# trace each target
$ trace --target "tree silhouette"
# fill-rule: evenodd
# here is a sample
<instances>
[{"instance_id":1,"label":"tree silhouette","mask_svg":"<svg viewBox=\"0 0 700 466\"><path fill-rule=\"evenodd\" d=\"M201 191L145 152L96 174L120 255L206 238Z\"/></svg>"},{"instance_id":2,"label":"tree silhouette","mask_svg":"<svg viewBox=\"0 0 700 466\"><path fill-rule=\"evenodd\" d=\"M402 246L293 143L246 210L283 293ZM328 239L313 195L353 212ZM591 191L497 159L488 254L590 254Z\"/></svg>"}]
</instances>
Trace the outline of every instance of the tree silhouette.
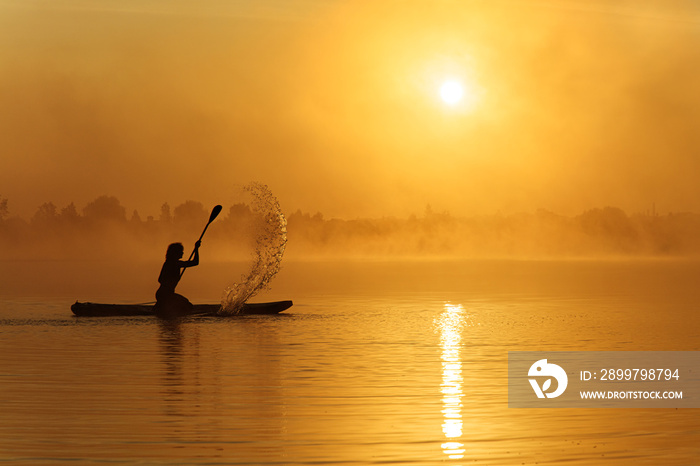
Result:
<instances>
[{"instance_id":1,"label":"tree silhouette","mask_svg":"<svg viewBox=\"0 0 700 466\"><path fill-rule=\"evenodd\" d=\"M188 200L184 203L177 206L173 212L173 224L189 229L199 228L203 224L207 222L208 214L205 210L202 203L200 202Z\"/></svg>"},{"instance_id":2,"label":"tree silhouette","mask_svg":"<svg viewBox=\"0 0 700 466\"><path fill-rule=\"evenodd\" d=\"M295 254L352 256L358 254L469 256L488 257L519 256L585 256L651 254L682 257L700 255L700 215L689 213L654 215L639 213L630 215L616 207L593 208L575 216L564 216L540 209L534 213L500 214L471 217L456 217L427 206L422 216L347 219L325 218L321 213L311 214L297 210L288 216L289 243ZM167 202L162 204L157 222L150 215L144 219L135 209L129 215L116 197L103 195L87 204L80 212L73 202L60 210L52 201L40 205L28 222L10 213L8 199L0 197L0 257L58 257L62 254L85 255L114 254L108 247L117 244L119 248L152 248L169 240L174 231L180 236L201 231L209 214L200 202L188 201L172 209ZM236 254L252 246L264 220L246 203L230 205L227 217L220 219L208 238L218 241L216 248Z\"/></svg>"},{"instance_id":3,"label":"tree silhouette","mask_svg":"<svg viewBox=\"0 0 700 466\"><path fill-rule=\"evenodd\" d=\"M108 223L126 223L126 209L121 205L119 200L116 197L103 195L91 202L83 209L83 213L86 220L91 223L103 224Z\"/></svg>"},{"instance_id":4,"label":"tree silhouette","mask_svg":"<svg viewBox=\"0 0 700 466\"><path fill-rule=\"evenodd\" d=\"M9 213L8 203L8 199L4 199L0 197L0 221L3 221L8 217Z\"/></svg>"},{"instance_id":5,"label":"tree silhouette","mask_svg":"<svg viewBox=\"0 0 700 466\"><path fill-rule=\"evenodd\" d=\"M159 221L164 224L170 224L172 221L172 217L170 205L166 202L161 207L160 215L159 217Z\"/></svg>"},{"instance_id":6,"label":"tree silhouette","mask_svg":"<svg viewBox=\"0 0 700 466\"><path fill-rule=\"evenodd\" d=\"M30 221L32 226L42 228L48 228L52 227L56 225L58 220L58 211L56 206L52 202L48 202L41 205Z\"/></svg>"},{"instance_id":7,"label":"tree silhouette","mask_svg":"<svg viewBox=\"0 0 700 466\"><path fill-rule=\"evenodd\" d=\"M70 204L62 209L59 216L61 223L68 225L76 225L80 221L80 217L75 206L72 201Z\"/></svg>"}]
</instances>

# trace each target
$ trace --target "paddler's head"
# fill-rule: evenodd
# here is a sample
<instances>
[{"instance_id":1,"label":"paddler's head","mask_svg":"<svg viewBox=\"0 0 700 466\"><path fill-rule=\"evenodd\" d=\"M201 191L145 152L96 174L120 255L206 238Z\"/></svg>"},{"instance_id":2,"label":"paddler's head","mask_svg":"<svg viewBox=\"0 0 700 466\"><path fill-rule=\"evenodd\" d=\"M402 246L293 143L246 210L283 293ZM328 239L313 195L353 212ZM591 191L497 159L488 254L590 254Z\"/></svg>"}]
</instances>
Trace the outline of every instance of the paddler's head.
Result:
<instances>
[{"instance_id":1,"label":"paddler's head","mask_svg":"<svg viewBox=\"0 0 700 466\"><path fill-rule=\"evenodd\" d=\"M166 260L178 260L183 257L184 252L184 248L182 243L173 243L168 246L166 253Z\"/></svg>"}]
</instances>

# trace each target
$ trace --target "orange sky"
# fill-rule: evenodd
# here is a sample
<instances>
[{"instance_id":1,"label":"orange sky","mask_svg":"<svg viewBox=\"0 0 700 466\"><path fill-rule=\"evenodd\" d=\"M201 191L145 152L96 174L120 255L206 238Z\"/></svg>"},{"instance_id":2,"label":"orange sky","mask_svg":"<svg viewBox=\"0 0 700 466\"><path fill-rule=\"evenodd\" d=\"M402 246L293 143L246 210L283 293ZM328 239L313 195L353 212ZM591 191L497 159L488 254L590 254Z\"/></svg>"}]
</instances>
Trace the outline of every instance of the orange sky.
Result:
<instances>
[{"instance_id":1,"label":"orange sky","mask_svg":"<svg viewBox=\"0 0 700 466\"><path fill-rule=\"evenodd\" d=\"M545 209L571 215L592 207L616 205L630 212L648 210L654 202L660 211L700 210L700 6L695 0L601 1L287 1L196 2L155 0L125 1L0 0L0 197L8 198L11 213L29 218L40 204L52 200L59 208L73 201L79 209L101 194L113 195L143 216L157 215L163 201L175 205L191 198L209 204L235 202L239 186L254 180L270 185L287 212L297 209L343 217L421 214L426 204L460 215ZM462 82L467 98L452 108L439 99L439 86L448 78Z\"/></svg>"}]
</instances>

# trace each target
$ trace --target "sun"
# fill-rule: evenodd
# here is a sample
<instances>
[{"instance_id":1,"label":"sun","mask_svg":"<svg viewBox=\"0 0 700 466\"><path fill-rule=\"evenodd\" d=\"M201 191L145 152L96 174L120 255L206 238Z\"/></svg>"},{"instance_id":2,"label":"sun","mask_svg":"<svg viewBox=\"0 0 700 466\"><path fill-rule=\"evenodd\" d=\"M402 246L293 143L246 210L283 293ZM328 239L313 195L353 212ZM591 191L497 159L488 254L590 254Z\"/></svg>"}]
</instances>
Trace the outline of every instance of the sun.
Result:
<instances>
[{"instance_id":1,"label":"sun","mask_svg":"<svg viewBox=\"0 0 700 466\"><path fill-rule=\"evenodd\" d=\"M440 88L440 95L443 101L448 105L453 106L459 103L462 99L464 95L464 89L461 83L455 80L448 80L443 82Z\"/></svg>"}]
</instances>

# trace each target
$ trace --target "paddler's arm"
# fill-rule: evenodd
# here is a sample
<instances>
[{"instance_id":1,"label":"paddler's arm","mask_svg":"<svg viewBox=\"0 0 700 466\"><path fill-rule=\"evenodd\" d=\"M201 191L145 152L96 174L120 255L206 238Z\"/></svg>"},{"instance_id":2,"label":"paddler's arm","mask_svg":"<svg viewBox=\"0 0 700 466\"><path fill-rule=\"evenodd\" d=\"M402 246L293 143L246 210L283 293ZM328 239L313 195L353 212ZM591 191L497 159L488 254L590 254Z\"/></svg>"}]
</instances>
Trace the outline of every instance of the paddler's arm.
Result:
<instances>
[{"instance_id":1,"label":"paddler's arm","mask_svg":"<svg viewBox=\"0 0 700 466\"><path fill-rule=\"evenodd\" d=\"M201 241L197 241L195 244L194 255L193 259L189 261L180 261L180 267L184 267L184 268L197 266L199 263L199 248L201 245Z\"/></svg>"}]
</instances>

